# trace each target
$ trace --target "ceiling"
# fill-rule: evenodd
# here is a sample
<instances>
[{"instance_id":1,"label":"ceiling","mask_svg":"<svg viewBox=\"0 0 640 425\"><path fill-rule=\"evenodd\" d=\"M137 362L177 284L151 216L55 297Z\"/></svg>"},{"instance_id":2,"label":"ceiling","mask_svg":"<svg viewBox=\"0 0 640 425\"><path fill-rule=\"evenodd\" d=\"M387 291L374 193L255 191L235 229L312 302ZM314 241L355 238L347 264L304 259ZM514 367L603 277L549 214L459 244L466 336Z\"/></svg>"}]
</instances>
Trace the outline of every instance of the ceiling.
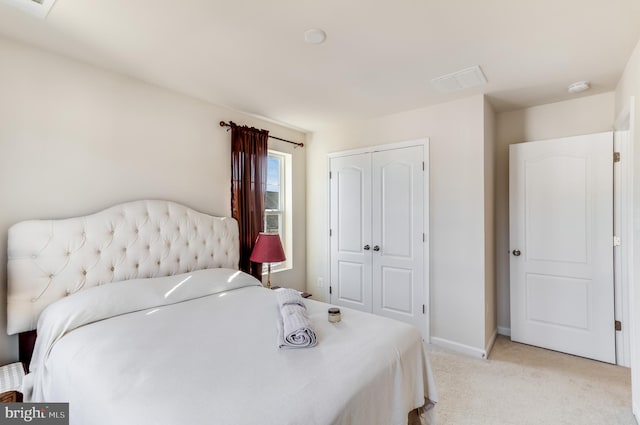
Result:
<instances>
[{"instance_id":1,"label":"ceiling","mask_svg":"<svg viewBox=\"0 0 640 425\"><path fill-rule=\"evenodd\" d=\"M481 93L487 94L496 110L509 110L573 98L566 90L570 82L589 80L593 88L580 96L614 90L626 63L640 36L640 0L326 0L322 1L304 0L57 0L46 19L41 19L7 5L5 0L0 0L0 34L220 105L262 117L300 129L314 131L344 121L374 117L413 109ZM431 79L475 65L480 65L489 82L479 87L446 94L436 91L430 84ZM325 44L313 45L304 42L304 30L321 27L328 34Z\"/></svg>"}]
</instances>

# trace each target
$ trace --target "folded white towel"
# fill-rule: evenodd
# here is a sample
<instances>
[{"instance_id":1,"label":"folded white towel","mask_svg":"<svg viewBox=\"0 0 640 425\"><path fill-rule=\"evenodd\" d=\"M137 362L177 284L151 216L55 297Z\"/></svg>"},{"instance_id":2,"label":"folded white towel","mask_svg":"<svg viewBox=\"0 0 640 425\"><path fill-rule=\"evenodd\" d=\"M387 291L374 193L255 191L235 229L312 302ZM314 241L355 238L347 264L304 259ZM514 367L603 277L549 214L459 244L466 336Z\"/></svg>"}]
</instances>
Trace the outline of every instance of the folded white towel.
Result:
<instances>
[{"instance_id":1,"label":"folded white towel","mask_svg":"<svg viewBox=\"0 0 640 425\"><path fill-rule=\"evenodd\" d=\"M280 307L280 316L278 322L278 348L301 348L312 347L317 344L317 338L315 332L312 327L306 313L306 308L303 301L297 291L289 290L294 292L293 296L290 292L279 291L278 296L278 300ZM281 297L280 292L286 293Z\"/></svg>"},{"instance_id":2,"label":"folded white towel","mask_svg":"<svg viewBox=\"0 0 640 425\"><path fill-rule=\"evenodd\" d=\"M302 298L299 292L293 289L289 288L281 288L276 290L277 299L279 304L279 307L282 308L282 306L290 304L296 304L302 306L306 308Z\"/></svg>"}]
</instances>

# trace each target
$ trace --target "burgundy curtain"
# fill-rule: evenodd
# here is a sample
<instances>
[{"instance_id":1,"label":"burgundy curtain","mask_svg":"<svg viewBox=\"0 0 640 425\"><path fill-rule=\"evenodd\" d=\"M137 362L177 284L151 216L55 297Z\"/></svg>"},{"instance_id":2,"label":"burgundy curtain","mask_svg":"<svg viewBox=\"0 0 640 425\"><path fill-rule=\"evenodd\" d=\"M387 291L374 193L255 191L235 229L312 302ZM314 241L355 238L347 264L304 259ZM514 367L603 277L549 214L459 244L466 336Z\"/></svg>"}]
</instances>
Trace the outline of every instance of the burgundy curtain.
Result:
<instances>
[{"instance_id":1,"label":"burgundy curtain","mask_svg":"<svg viewBox=\"0 0 640 425\"><path fill-rule=\"evenodd\" d=\"M239 266L241 270L251 274L261 281L262 265L249 260L255 241L259 232L263 231L264 219L264 206L268 150L268 131L244 126L240 127L231 122L232 139L231 144L231 168L232 172L231 191L231 207L232 217L238 221L240 241L240 257Z\"/></svg>"}]
</instances>

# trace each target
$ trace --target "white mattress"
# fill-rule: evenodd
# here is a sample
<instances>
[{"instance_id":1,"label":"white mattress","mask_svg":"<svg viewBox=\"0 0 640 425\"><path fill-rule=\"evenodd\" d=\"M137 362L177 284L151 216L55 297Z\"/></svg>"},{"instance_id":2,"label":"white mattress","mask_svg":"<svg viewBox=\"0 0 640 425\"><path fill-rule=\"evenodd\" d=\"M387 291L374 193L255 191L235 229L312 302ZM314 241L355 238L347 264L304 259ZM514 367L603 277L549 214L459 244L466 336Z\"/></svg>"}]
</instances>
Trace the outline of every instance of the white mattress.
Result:
<instances>
[{"instance_id":1,"label":"white mattress","mask_svg":"<svg viewBox=\"0 0 640 425\"><path fill-rule=\"evenodd\" d=\"M42 315L38 328L39 336L31 367L33 372L25 380L26 396L33 401L70 401L70 421L77 425L178 424L255 425L406 424L408 412L425 404L425 399L435 400L433 383L422 339L418 331L407 324L343 308L342 322L333 325L327 321L327 304L305 299L311 322L318 336L318 345L312 348L293 350L277 349L277 318L279 313L275 293L252 282L250 277L236 271L216 272L205 270L185 275L112 284L86 290L53 304ZM192 277L181 284L185 276Z\"/></svg>"}]
</instances>

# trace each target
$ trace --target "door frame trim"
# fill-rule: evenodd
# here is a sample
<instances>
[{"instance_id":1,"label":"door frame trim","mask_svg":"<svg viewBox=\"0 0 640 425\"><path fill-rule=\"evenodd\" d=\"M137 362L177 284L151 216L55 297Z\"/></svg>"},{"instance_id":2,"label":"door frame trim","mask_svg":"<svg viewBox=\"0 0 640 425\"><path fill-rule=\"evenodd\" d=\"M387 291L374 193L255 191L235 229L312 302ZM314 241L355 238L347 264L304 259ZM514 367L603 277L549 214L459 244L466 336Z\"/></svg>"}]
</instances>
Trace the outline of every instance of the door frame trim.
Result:
<instances>
[{"instance_id":1,"label":"door frame trim","mask_svg":"<svg viewBox=\"0 0 640 425\"><path fill-rule=\"evenodd\" d=\"M631 322L630 307L630 284L632 280L633 260L633 173L633 156L630 126L630 113L629 108L625 108L617 118L614 131L614 151L620 152L621 161L613 166L619 166L618 172L619 176L616 180L616 174L614 170L614 225L618 224L614 228L615 236L621 238L621 245L614 248L614 287L616 303L614 314L616 320L622 321L622 330L616 333L616 364L629 367L631 358L630 341L630 326ZM620 139L619 132L627 132L629 135Z\"/></svg>"},{"instance_id":2,"label":"door frame trim","mask_svg":"<svg viewBox=\"0 0 640 425\"><path fill-rule=\"evenodd\" d=\"M416 146L424 146L428 147L429 143L429 137L424 137L426 138L414 139L406 141L387 144L371 146L361 148L332 152L327 154L328 161L333 158L377 152L381 151L392 150ZM424 156L428 157L428 154Z\"/></svg>"},{"instance_id":3,"label":"door frame trim","mask_svg":"<svg viewBox=\"0 0 640 425\"><path fill-rule=\"evenodd\" d=\"M634 234L635 230L634 179L635 134L636 100L635 96L630 96L617 117L614 126L615 131L629 130L629 138L626 149L628 160L624 163L628 171L621 170L626 178L622 183L627 183L627 190L621 194L621 202L626 203L627 223L627 229L621 229L621 239L627 243L622 245L626 247L627 271L627 281L621 283L627 286L628 299L626 303L629 313L629 321L628 325L623 324L623 333L626 327L627 334L623 334L630 349L629 364L631 371L631 385L632 411L636 419L640 421L640 363L637 359L640 354L640 333L636 326L638 314L640 294L636 293L639 289L635 283L635 262L638 255L635 251L635 241ZM623 262L623 275L625 266ZM622 259L626 258L623 253Z\"/></svg>"},{"instance_id":4,"label":"door frame trim","mask_svg":"<svg viewBox=\"0 0 640 425\"><path fill-rule=\"evenodd\" d=\"M331 221L331 208L330 195L331 183L329 177L329 173L331 169L331 159L335 158L361 154L419 146L423 146L423 159L425 166L423 177L423 227L425 236L423 258L424 293L425 317L425 322L422 330L425 342L431 343L431 335L430 326L431 322L430 289L430 260L429 195L430 191L429 180L430 169L429 162L430 155L429 150L429 138L425 137L400 142L385 144L328 153L326 161L327 178L326 195L328 200L325 218L325 244L326 248L325 259L326 257L324 274L327 278L325 280L326 284L323 293L324 299L331 301L331 297L329 290L331 283L331 242L329 233Z\"/></svg>"}]
</instances>

